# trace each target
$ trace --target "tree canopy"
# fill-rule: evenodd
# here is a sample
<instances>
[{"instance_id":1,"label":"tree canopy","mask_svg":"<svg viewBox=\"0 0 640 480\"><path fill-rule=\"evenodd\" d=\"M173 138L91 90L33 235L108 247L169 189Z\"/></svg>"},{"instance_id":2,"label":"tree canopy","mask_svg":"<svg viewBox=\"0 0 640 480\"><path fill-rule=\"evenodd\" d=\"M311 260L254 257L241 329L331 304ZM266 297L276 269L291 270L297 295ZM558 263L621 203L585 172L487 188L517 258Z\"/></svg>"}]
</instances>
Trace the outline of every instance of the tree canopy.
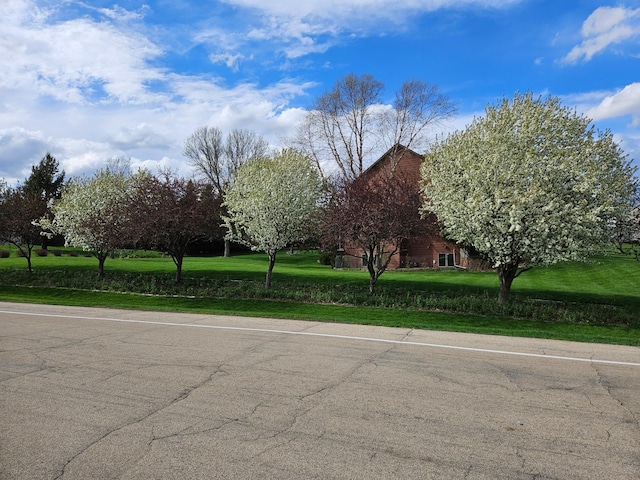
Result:
<instances>
[{"instance_id":1,"label":"tree canopy","mask_svg":"<svg viewBox=\"0 0 640 480\"><path fill-rule=\"evenodd\" d=\"M24 187L24 191L36 194L40 196L47 201L59 197L64 185L65 174L64 170L59 173L59 163L48 151L37 165L32 166L31 175L25 180Z\"/></svg>"},{"instance_id":2,"label":"tree canopy","mask_svg":"<svg viewBox=\"0 0 640 480\"><path fill-rule=\"evenodd\" d=\"M92 177L72 179L65 187L59 200L54 203L51 209L53 217L45 216L39 221L42 228L56 234L64 235L66 245L80 247L94 253L99 262L98 276L104 276L104 263L109 253L116 248L127 246L135 242L140 234L139 227L127 214L129 204L133 195L133 177L123 170L114 172L108 167L95 173Z\"/></svg>"},{"instance_id":3,"label":"tree canopy","mask_svg":"<svg viewBox=\"0 0 640 480\"><path fill-rule=\"evenodd\" d=\"M128 217L133 219L141 229L141 240L145 245L169 254L176 265L176 283L181 283L183 260L190 245L201 239L222 238L220 214L220 197L214 194L210 185L174 176L169 171L158 177L144 172L136 176L134 194L130 203Z\"/></svg>"},{"instance_id":4,"label":"tree canopy","mask_svg":"<svg viewBox=\"0 0 640 480\"><path fill-rule=\"evenodd\" d=\"M11 188L6 186L0 190L0 241L14 244L27 261L28 271L32 272L31 254L35 245L41 241L41 228L35 222L47 212L47 202L39 194L27 190L22 186Z\"/></svg>"},{"instance_id":5,"label":"tree canopy","mask_svg":"<svg viewBox=\"0 0 640 480\"><path fill-rule=\"evenodd\" d=\"M429 150L422 168L424 204L422 212L435 214L443 225L445 234L457 242L473 247L497 269L501 287L500 302L508 302L512 280L525 270L535 265L546 265L565 260L583 260L604 245L610 245L616 220L629 214L630 198L634 190L634 170L608 131L598 133L588 119L563 106L556 97L537 97L525 92L486 108L485 116L477 118L467 128L438 141Z\"/></svg>"},{"instance_id":6,"label":"tree canopy","mask_svg":"<svg viewBox=\"0 0 640 480\"><path fill-rule=\"evenodd\" d=\"M265 252L269 257L269 265L265 284L268 289L271 284L272 272L278 251L294 243L304 241L309 234L309 224L317 210L322 186L319 174L309 158L294 149L286 149L269 157L255 159L239 167L232 185L226 194L224 202L227 212L223 218L229 231L228 238L236 242L249 246L252 250Z\"/></svg>"}]
</instances>

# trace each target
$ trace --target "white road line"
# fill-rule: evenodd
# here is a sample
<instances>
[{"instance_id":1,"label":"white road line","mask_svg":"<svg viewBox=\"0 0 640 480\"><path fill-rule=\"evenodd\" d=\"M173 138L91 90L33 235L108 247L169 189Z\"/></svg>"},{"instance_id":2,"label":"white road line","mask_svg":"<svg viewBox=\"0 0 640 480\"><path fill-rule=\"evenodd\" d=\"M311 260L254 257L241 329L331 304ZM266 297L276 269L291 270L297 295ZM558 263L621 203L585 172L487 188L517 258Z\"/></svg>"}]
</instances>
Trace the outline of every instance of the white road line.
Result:
<instances>
[{"instance_id":1,"label":"white road line","mask_svg":"<svg viewBox=\"0 0 640 480\"><path fill-rule=\"evenodd\" d=\"M343 335L317 333L305 331L293 331L258 328L208 325L138 320L132 320L103 317L93 317L53 314L10 311L0 310L0 314L6 314L70 319L79 320L102 321L165 326L182 327L251 332L331 338L403 345L407 345L485 353L559 360L603 364L607 364L640 367L640 362L631 362L607 360L531 353L508 351L451 345L407 341Z\"/></svg>"}]
</instances>

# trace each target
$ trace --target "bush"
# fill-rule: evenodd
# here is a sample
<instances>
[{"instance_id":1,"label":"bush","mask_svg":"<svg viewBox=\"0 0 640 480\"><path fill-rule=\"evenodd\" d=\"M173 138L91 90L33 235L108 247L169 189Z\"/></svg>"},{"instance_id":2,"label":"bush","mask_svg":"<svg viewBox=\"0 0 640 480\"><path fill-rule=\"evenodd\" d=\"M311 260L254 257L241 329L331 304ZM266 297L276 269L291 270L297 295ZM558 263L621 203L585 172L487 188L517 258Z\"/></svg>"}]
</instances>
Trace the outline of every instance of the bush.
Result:
<instances>
[{"instance_id":1,"label":"bush","mask_svg":"<svg viewBox=\"0 0 640 480\"><path fill-rule=\"evenodd\" d=\"M25 255L23 251L18 249L16 252L16 255L19 257L25 257Z\"/></svg>"},{"instance_id":2,"label":"bush","mask_svg":"<svg viewBox=\"0 0 640 480\"><path fill-rule=\"evenodd\" d=\"M35 252L37 256L42 257L46 257L48 254L49 253L48 250L44 249L36 249Z\"/></svg>"},{"instance_id":3,"label":"bush","mask_svg":"<svg viewBox=\"0 0 640 480\"><path fill-rule=\"evenodd\" d=\"M74 250L70 250L72 251L69 251L69 256L74 257L78 257L78 252Z\"/></svg>"},{"instance_id":4,"label":"bush","mask_svg":"<svg viewBox=\"0 0 640 480\"><path fill-rule=\"evenodd\" d=\"M325 252L321 252L318 261L318 263L322 265L333 266L335 261L335 255L331 253Z\"/></svg>"},{"instance_id":5,"label":"bush","mask_svg":"<svg viewBox=\"0 0 640 480\"><path fill-rule=\"evenodd\" d=\"M54 256L58 257L62 256L63 253L62 250L52 250L51 252Z\"/></svg>"},{"instance_id":6,"label":"bush","mask_svg":"<svg viewBox=\"0 0 640 480\"><path fill-rule=\"evenodd\" d=\"M10 257L10 252L11 251L2 249L1 251L0 249L0 258L6 258Z\"/></svg>"}]
</instances>

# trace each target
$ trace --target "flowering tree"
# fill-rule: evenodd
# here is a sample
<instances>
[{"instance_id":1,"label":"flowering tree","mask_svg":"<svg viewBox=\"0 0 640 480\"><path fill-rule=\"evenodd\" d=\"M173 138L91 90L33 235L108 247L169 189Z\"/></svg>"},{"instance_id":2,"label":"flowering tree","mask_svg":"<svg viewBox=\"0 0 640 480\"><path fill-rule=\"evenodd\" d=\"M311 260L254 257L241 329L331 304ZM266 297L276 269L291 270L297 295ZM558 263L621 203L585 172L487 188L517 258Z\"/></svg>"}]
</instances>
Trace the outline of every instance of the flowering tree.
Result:
<instances>
[{"instance_id":1,"label":"flowering tree","mask_svg":"<svg viewBox=\"0 0 640 480\"><path fill-rule=\"evenodd\" d=\"M589 120L562 106L556 97L536 98L530 93L516 95L512 100L504 99L496 106L488 106L484 117L476 118L468 128L434 144L428 153L422 168L424 203L422 212L435 214L444 226L444 233L460 243L472 246L490 261L497 270L500 282L500 303L508 302L512 282L522 271L537 265L546 265L567 260L582 260L602 246L611 244L616 219L628 215L629 199L634 190L634 170L614 141L610 132L596 132Z\"/></svg>"},{"instance_id":2,"label":"flowering tree","mask_svg":"<svg viewBox=\"0 0 640 480\"><path fill-rule=\"evenodd\" d=\"M234 181L225 197L224 205L228 213L223 219L229 231L228 237L232 240L249 246L252 250L265 252L270 257L265 286L270 287L277 252L291 244L305 240L309 233L309 224L317 210L321 189L321 180L318 172L309 159L294 149L285 149L269 158L259 158L240 166L236 173Z\"/></svg>"},{"instance_id":3,"label":"flowering tree","mask_svg":"<svg viewBox=\"0 0 640 480\"><path fill-rule=\"evenodd\" d=\"M176 283L181 283L183 260L190 245L199 240L222 236L219 213L220 207L220 197L214 194L210 186L182 178L177 178L167 172L159 178L144 171L134 179L135 192L129 206L129 215L142 230L142 242L151 247L168 253L176 266Z\"/></svg>"},{"instance_id":4,"label":"flowering tree","mask_svg":"<svg viewBox=\"0 0 640 480\"><path fill-rule=\"evenodd\" d=\"M427 233L434 222L422 219L419 212L420 204L417 183L398 171L383 171L381 175L370 178L364 174L351 182L347 181L339 182L324 213L321 227L323 247L332 248L341 244L363 250L370 278L369 285L369 293L374 295L376 282L386 270L394 255L398 254L403 241Z\"/></svg>"},{"instance_id":5,"label":"flowering tree","mask_svg":"<svg viewBox=\"0 0 640 480\"><path fill-rule=\"evenodd\" d=\"M104 264L108 254L117 248L134 243L140 235L139 226L132 222L127 214L127 208L133 195L133 177L123 170L116 171L106 168L97 172L91 178L76 178L69 182L64 189L60 199L54 203L51 209L53 217L43 217L39 223L43 228L54 234L64 235L66 245L81 247L85 250L93 252L99 263L98 275L104 277Z\"/></svg>"}]
</instances>

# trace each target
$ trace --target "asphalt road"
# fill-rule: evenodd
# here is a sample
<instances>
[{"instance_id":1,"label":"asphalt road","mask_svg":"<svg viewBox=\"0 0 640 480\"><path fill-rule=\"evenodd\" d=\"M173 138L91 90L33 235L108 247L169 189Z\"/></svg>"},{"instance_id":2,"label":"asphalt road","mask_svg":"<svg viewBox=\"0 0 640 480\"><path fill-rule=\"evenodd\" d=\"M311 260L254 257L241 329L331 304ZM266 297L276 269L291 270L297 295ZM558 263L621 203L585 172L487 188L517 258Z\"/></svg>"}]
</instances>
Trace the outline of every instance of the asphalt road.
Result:
<instances>
[{"instance_id":1,"label":"asphalt road","mask_svg":"<svg viewBox=\"0 0 640 480\"><path fill-rule=\"evenodd\" d=\"M377 479L640 479L640 348L294 321L28 305L0 303L0 478L7 479Z\"/></svg>"}]
</instances>

